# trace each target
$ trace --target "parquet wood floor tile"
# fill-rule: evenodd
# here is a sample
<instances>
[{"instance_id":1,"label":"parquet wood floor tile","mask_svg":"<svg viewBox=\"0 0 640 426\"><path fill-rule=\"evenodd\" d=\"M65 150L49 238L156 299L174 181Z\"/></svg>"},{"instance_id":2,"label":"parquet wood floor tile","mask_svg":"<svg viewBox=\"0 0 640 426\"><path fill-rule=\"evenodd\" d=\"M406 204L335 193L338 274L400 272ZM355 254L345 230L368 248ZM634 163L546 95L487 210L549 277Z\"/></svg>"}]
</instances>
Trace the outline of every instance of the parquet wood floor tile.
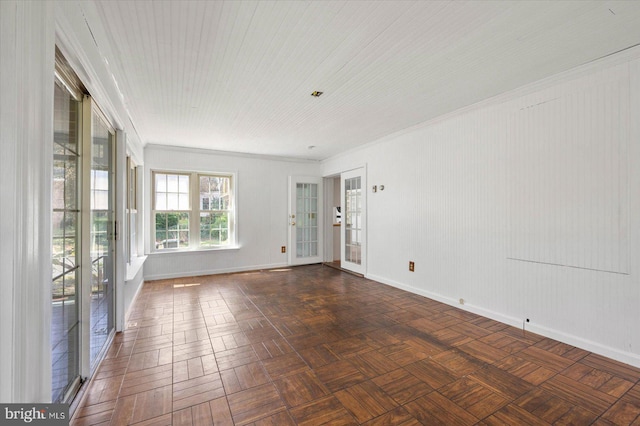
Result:
<instances>
[{"instance_id":1,"label":"parquet wood floor tile","mask_svg":"<svg viewBox=\"0 0 640 426\"><path fill-rule=\"evenodd\" d=\"M76 410L71 425L250 425L254 426L321 425L415 426L420 425L640 425L640 369L404 291L320 265L293 268L146 282L132 308L126 330L117 335Z\"/></svg>"}]
</instances>

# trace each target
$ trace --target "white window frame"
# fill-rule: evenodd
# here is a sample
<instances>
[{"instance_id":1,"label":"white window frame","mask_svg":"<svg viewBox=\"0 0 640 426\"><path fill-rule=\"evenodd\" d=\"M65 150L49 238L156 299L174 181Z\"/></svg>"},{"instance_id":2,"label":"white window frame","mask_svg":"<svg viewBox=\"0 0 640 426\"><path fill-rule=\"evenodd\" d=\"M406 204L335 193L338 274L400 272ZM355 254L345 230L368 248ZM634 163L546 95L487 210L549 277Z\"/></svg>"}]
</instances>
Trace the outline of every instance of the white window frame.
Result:
<instances>
[{"instance_id":1,"label":"white window frame","mask_svg":"<svg viewBox=\"0 0 640 426\"><path fill-rule=\"evenodd\" d=\"M140 191L138 175L139 171L138 166L129 154L126 158L127 177L126 178L127 185L126 190L127 195L126 206L126 217L127 225L126 246L127 262L130 266L134 259L140 255L140 248L138 244L139 223L140 217L138 214L138 195Z\"/></svg>"},{"instance_id":2,"label":"white window frame","mask_svg":"<svg viewBox=\"0 0 640 426\"><path fill-rule=\"evenodd\" d=\"M176 170L154 169L151 173L151 195L150 248L151 253L166 253L192 251L203 251L233 249L237 248L237 227L236 223L237 211L237 183L236 172L209 172ZM200 209L200 177L221 177L230 179L230 195L228 213L229 233L227 243L222 245L201 246L200 235L200 213L210 211ZM177 175L184 175L189 176L189 208L182 210L156 210L156 174ZM189 218L189 243L187 247L156 248L156 213L187 213Z\"/></svg>"}]
</instances>

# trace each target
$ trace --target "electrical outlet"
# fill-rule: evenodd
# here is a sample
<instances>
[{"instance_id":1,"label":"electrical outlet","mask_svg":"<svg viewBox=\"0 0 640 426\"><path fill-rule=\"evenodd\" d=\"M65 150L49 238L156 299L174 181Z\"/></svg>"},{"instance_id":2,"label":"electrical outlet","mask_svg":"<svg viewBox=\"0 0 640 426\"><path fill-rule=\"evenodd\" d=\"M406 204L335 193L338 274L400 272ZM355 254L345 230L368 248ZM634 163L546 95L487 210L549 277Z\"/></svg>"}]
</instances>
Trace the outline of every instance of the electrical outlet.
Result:
<instances>
[{"instance_id":1,"label":"electrical outlet","mask_svg":"<svg viewBox=\"0 0 640 426\"><path fill-rule=\"evenodd\" d=\"M286 246L282 246L281 249L281 253L286 253Z\"/></svg>"},{"instance_id":2,"label":"electrical outlet","mask_svg":"<svg viewBox=\"0 0 640 426\"><path fill-rule=\"evenodd\" d=\"M409 261L409 271L414 272L415 266L414 262L413 261Z\"/></svg>"},{"instance_id":3,"label":"electrical outlet","mask_svg":"<svg viewBox=\"0 0 640 426\"><path fill-rule=\"evenodd\" d=\"M459 302L461 305L464 305L465 301L462 297L461 299L460 297Z\"/></svg>"}]
</instances>

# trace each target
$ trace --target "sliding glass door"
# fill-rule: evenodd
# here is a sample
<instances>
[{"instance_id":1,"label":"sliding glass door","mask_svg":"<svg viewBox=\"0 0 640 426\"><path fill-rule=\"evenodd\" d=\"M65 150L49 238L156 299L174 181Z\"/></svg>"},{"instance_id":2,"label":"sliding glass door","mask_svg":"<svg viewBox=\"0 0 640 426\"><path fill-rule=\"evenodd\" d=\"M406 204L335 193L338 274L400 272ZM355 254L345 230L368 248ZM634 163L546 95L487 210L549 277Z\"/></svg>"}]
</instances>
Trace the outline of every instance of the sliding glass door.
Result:
<instances>
[{"instance_id":1,"label":"sliding glass door","mask_svg":"<svg viewBox=\"0 0 640 426\"><path fill-rule=\"evenodd\" d=\"M54 95L53 174L51 189L52 193L52 269L51 304L52 403L69 403L76 394L83 379L90 378L105 353L115 331L115 202L115 133L64 59L56 48L56 73Z\"/></svg>"},{"instance_id":2,"label":"sliding glass door","mask_svg":"<svg viewBox=\"0 0 640 426\"><path fill-rule=\"evenodd\" d=\"M53 204L52 221L53 226L52 289L52 316L51 327L52 361L52 401L57 402L65 401L74 394L80 384L80 277L80 208L79 195L80 151L81 147L79 135L80 104L60 80L56 79L54 94L54 116L52 200Z\"/></svg>"},{"instance_id":3,"label":"sliding glass door","mask_svg":"<svg viewBox=\"0 0 640 426\"><path fill-rule=\"evenodd\" d=\"M90 262L91 266L90 297L90 370L94 371L104 352L109 341L109 336L114 330L114 307L115 303L114 282L115 240L114 213L114 132L108 125L106 121L93 106L91 113L90 172L89 180L90 184Z\"/></svg>"}]
</instances>

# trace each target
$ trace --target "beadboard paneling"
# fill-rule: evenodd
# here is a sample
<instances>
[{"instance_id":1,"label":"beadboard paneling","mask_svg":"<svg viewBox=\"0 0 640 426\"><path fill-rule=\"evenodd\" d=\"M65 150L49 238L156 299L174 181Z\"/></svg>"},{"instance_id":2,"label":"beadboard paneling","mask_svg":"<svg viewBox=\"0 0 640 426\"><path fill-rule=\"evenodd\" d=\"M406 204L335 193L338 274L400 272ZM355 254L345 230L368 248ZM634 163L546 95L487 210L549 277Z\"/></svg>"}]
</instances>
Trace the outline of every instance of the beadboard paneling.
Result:
<instances>
[{"instance_id":1,"label":"beadboard paneling","mask_svg":"<svg viewBox=\"0 0 640 426\"><path fill-rule=\"evenodd\" d=\"M354 1L197 1L75 0L68 7L82 10L94 39L110 67L143 143L148 143L292 157L322 159L521 86L636 45L640 36L640 3L631 1L432 1L414 0L394 1L366 0ZM309 96L314 89L325 93L319 99Z\"/></svg>"},{"instance_id":2,"label":"beadboard paneling","mask_svg":"<svg viewBox=\"0 0 640 426\"><path fill-rule=\"evenodd\" d=\"M322 165L325 176L366 163L370 184L386 185L384 192L370 193L368 204L369 215L367 276L471 311L630 363L640 366L640 336L635 325L640 323L640 231L640 125L630 117L640 117L640 50L634 56L591 65L503 96L499 99L458 112L368 145L364 148L326 160ZM408 272L409 261L415 261L415 272Z\"/></svg>"},{"instance_id":3,"label":"beadboard paneling","mask_svg":"<svg viewBox=\"0 0 640 426\"><path fill-rule=\"evenodd\" d=\"M620 66L605 73L596 73L565 85L528 96L513 105L508 142L507 181L509 197L509 257L518 260L569 266L618 273L628 273L628 209L629 84L628 66Z\"/></svg>"}]
</instances>

